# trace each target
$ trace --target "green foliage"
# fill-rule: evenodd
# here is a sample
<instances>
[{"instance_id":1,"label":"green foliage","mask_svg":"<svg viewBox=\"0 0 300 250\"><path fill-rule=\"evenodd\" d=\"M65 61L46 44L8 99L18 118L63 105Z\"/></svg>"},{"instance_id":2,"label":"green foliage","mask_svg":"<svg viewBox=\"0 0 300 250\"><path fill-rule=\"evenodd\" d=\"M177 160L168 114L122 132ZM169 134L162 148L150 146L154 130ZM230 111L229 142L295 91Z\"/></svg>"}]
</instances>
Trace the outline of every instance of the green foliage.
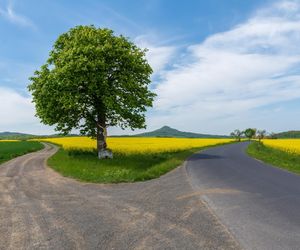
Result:
<instances>
[{"instance_id":1,"label":"green foliage","mask_svg":"<svg viewBox=\"0 0 300 250\"><path fill-rule=\"evenodd\" d=\"M266 146L261 143L257 142L252 142L247 149L247 153L251 156L255 158L263 161L277 167L288 170L288 171L300 174L300 155L288 153L280 150L269 147Z\"/></svg>"},{"instance_id":2,"label":"green foliage","mask_svg":"<svg viewBox=\"0 0 300 250\"><path fill-rule=\"evenodd\" d=\"M300 131L285 131L287 132L283 132L275 134L275 137L278 138L300 138Z\"/></svg>"},{"instance_id":3,"label":"green foliage","mask_svg":"<svg viewBox=\"0 0 300 250\"><path fill-rule=\"evenodd\" d=\"M59 36L55 43L46 64L30 78L31 82L28 88L32 93L37 115L43 123L56 126L56 130L68 134L73 128L79 129L81 134L93 137L97 137L97 126L103 127L110 126L130 127L132 129L145 127L145 114L146 108L151 106L155 95L148 90L152 70L145 57L145 52L123 36L115 36L112 30L97 28L93 26L78 26Z\"/></svg>"},{"instance_id":4,"label":"green foliage","mask_svg":"<svg viewBox=\"0 0 300 250\"><path fill-rule=\"evenodd\" d=\"M39 150L43 148L42 144L38 142L28 141L5 142L4 142L0 142L0 163L2 163L18 156L24 155L24 154L32 152Z\"/></svg>"},{"instance_id":5,"label":"green foliage","mask_svg":"<svg viewBox=\"0 0 300 250\"><path fill-rule=\"evenodd\" d=\"M244 132L245 131L240 131L239 129L235 129L230 135L230 136L235 138L237 141L241 141L241 137L243 136Z\"/></svg>"},{"instance_id":6,"label":"green foliage","mask_svg":"<svg viewBox=\"0 0 300 250\"><path fill-rule=\"evenodd\" d=\"M257 137L259 140L260 141L265 138L267 133L266 134L266 130L257 130Z\"/></svg>"},{"instance_id":7,"label":"green foliage","mask_svg":"<svg viewBox=\"0 0 300 250\"><path fill-rule=\"evenodd\" d=\"M249 140L255 137L256 131L257 130L253 128L249 128L245 130L244 133L244 134Z\"/></svg>"}]
</instances>

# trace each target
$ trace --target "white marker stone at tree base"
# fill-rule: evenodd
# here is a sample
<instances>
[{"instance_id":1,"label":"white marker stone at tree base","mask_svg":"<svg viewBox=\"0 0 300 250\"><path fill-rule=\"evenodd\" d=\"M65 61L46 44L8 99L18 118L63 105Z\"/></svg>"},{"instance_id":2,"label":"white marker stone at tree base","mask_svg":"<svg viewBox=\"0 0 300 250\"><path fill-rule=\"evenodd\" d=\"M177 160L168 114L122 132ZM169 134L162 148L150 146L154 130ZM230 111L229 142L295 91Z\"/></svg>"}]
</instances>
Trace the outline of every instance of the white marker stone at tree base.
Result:
<instances>
[{"instance_id":1,"label":"white marker stone at tree base","mask_svg":"<svg viewBox=\"0 0 300 250\"><path fill-rule=\"evenodd\" d=\"M111 159L113 158L113 154L111 150L106 149L98 151L98 158L101 159Z\"/></svg>"}]
</instances>

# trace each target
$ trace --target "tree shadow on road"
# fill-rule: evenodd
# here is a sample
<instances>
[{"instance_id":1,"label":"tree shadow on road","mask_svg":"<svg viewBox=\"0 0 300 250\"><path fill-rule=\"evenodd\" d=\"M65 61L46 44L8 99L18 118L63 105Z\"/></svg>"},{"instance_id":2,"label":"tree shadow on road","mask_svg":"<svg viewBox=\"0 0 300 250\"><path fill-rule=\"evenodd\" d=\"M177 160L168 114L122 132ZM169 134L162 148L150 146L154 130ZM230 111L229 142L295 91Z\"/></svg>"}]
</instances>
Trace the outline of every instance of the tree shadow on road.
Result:
<instances>
[{"instance_id":1,"label":"tree shadow on road","mask_svg":"<svg viewBox=\"0 0 300 250\"><path fill-rule=\"evenodd\" d=\"M218 155L208 154L199 153L194 155L192 155L194 156L190 158L189 161L195 161L200 159L202 160L217 159L221 159L225 157L223 157Z\"/></svg>"}]
</instances>

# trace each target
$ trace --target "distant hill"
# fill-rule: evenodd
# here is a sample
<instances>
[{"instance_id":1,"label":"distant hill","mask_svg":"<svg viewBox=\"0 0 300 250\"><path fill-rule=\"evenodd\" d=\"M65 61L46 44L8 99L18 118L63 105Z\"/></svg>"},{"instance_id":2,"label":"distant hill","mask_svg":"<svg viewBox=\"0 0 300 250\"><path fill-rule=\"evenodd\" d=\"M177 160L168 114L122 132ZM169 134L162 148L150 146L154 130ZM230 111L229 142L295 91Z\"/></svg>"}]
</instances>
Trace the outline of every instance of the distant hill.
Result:
<instances>
[{"instance_id":1,"label":"distant hill","mask_svg":"<svg viewBox=\"0 0 300 250\"><path fill-rule=\"evenodd\" d=\"M131 136L136 137L166 137L185 138L226 138L229 136L219 135L201 134L197 133L187 132L180 131L176 129L172 128L168 126L163 126L162 128L155 130L151 132L147 132L139 134L133 135Z\"/></svg>"},{"instance_id":2,"label":"distant hill","mask_svg":"<svg viewBox=\"0 0 300 250\"><path fill-rule=\"evenodd\" d=\"M28 135L26 134L16 132L0 132L0 136L17 136Z\"/></svg>"},{"instance_id":3,"label":"distant hill","mask_svg":"<svg viewBox=\"0 0 300 250\"><path fill-rule=\"evenodd\" d=\"M151 132L147 132L134 135L127 135L111 136L114 137L164 137L183 138L227 138L230 136L220 135L202 134L198 133L186 132L180 131L176 129L172 128L168 126L163 126L162 128L155 130ZM49 135L35 135L22 133L14 132L0 132L0 140L3 139L11 139L24 140L36 138L51 137L57 137L64 136L59 134ZM75 136L79 136L75 134L70 134L72 135L66 135L70 137Z\"/></svg>"},{"instance_id":4,"label":"distant hill","mask_svg":"<svg viewBox=\"0 0 300 250\"><path fill-rule=\"evenodd\" d=\"M274 135L278 138L300 138L300 131L285 131L287 132L281 132Z\"/></svg>"},{"instance_id":5,"label":"distant hill","mask_svg":"<svg viewBox=\"0 0 300 250\"><path fill-rule=\"evenodd\" d=\"M36 136L29 134L22 133L16 132L0 132L0 140L3 139L24 139L22 140L27 139L33 138Z\"/></svg>"},{"instance_id":6,"label":"distant hill","mask_svg":"<svg viewBox=\"0 0 300 250\"><path fill-rule=\"evenodd\" d=\"M0 132L0 140L25 140L37 138L41 138L58 137L64 136L68 137L79 136L75 134L65 135L58 134L48 135L35 135L23 133L15 132Z\"/></svg>"}]
</instances>

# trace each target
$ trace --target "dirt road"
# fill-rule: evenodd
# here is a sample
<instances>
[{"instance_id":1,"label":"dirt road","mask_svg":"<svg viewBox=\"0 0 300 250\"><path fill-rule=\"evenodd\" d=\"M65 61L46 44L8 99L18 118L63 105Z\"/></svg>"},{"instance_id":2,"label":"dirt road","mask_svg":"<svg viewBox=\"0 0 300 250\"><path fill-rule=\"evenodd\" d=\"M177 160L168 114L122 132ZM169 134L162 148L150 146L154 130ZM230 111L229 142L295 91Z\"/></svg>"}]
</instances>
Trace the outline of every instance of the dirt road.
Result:
<instances>
[{"instance_id":1,"label":"dirt road","mask_svg":"<svg viewBox=\"0 0 300 250\"><path fill-rule=\"evenodd\" d=\"M0 166L0 249L160 249L239 249L238 245L226 228L222 225L214 214L192 189L187 177L184 167L178 168L158 179L142 183L110 185L92 184L81 183L61 176L45 166L46 159L56 152L56 148L47 144L44 150L17 158Z\"/></svg>"}]
</instances>

